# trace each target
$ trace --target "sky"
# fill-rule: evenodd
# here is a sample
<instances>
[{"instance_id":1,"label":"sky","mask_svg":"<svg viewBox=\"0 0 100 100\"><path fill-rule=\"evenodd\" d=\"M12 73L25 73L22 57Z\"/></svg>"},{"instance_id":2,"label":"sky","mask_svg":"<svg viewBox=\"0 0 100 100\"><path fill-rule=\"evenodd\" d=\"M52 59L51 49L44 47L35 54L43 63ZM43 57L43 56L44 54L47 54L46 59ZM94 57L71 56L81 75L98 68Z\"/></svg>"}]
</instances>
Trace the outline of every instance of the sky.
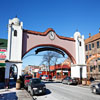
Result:
<instances>
[{"instance_id":1,"label":"sky","mask_svg":"<svg viewBox=\"0 0 100 100\"><path fill-rule=\"evenodd\" d=\"M2 38L7 39L8 37L7 27L9 19L12 19L17 16L23 23L23 29L31 30L36 31L43 32L49 28L53 28L58 35L68 37L73 37L74 34L77 29L81 34L85 36L85 39L88 38L88 34L91 33L91 35L97 34L99 32L100 24L100 0L0 0L0 38ZM39 60L39 57L38 58Z\"/></svg>"}]
</instances>

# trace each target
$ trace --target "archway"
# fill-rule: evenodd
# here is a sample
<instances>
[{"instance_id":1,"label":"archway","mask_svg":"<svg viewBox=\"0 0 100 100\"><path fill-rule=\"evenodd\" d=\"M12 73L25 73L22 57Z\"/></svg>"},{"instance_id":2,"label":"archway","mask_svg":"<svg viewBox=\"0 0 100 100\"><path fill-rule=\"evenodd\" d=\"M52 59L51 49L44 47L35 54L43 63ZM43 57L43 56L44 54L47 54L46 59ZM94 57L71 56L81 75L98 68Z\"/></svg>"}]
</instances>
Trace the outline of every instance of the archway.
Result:
<instances>
[{"instance_id":1,"label":"archway","mask_svg":"<svg viewBox=\"0 0 100 100\"><path fill-rule=\"evenodd\" d=\"M100 58L100 54L95 54L91 56L87 59L86 64L87 62L87 76L89 80L91 77L95 79L99 80L100 78L99 79L100 75L99 73L100 67L98 66L100 66L99 62Z\"/></svg>"},{"instance_id":2,"label":"archway","mask_svg":"<svg viewBox=\"0 0 100 100\"><path fill-rule=\"evenodd\" d=\"M16 65L14 63L12 66L11 64L9 75L10 73L9 77L14 79L16 82L17 79L18 69Z\"/></svg>"},{"instance_id":3,"label":"archway","mask_svg":"<svg viewBox=\"0 0 100 100\"><path fill-rule=\"evenodd\" d=\"M96 58L99 58L100 56L100 54L95 54L93 55L87 59L86 63L88 64L90 61Z\"/></svg>"},{"instance_id":4,"label":"archway","mask_svg":"<svg viewBox=\"0 0 100 100\"><path fill-rule=\"evenodd\" d=\"M21 75L22 61L23 56L32 49L36 47L43 46L50 46L61 49L62 50L68 54L68 55L71 59L73 63L71 66L71 76L73 77L80 78L80 68L82 69L81 72L83 73L82 76L83 78L87 78L86 73L85 54L84 43L84 38L83 34L82 37L79 32L75 32L74 36L73 38L60 36L56 34L56 33L52 28L48 28L45 32L39 32L28 30L23 29L23 23L18 20L20 19L16 18L11 19L13 20L9 20L8 35L8 46L7 50L6 67L5 78L7 79L9 78L8 69L9 71L9 66L13 65L11 64L16 64L18 68L18 74L17 79Z\"/></svg>"}]
</instances>

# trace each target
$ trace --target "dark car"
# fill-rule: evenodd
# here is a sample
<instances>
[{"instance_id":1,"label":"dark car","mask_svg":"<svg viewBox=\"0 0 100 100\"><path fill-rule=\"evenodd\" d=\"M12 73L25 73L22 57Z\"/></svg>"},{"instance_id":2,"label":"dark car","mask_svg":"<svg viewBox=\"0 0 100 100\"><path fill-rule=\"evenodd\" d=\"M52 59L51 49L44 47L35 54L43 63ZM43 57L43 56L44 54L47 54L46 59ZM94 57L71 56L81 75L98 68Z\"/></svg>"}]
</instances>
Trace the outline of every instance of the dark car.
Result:
<instances>
[{"instance_id":1,"label":"dark car","mask_svg":"<svg viewBox=\"0 0 100 100\"><path fill-rule=\"evenodd\" d=\"M78 81L75 79L70 78L72 77L65 77L62 81L63 84L68 84L69 85L74 84L74 85L78 84Z\"/></svg>"},{"instance_id":2,"label":"dark car","mask_svg":"<svg viewBox=\"0 0 100 100\"><path fill-rule=\"evenodd\" d=\"M52 76L51 75L47 75L46 80L47 81L52 81Z\"/></svg>"},{"instance_id":3,"label":"dark car","mask_svg":"<svg viewBox=\"0 0 100 100\"><path fill-rule=\"evenodd\" d=\"M95 82L97 83L92 83L90 87L91 87L92 93L96 94L96 93L100 94L100 82Z\"/></svg>"},{"instance_id":4,"label":"dark car","mask_svg":"<svg viewBox=\"0 0 100 100\"><path fill-rule=\"evenodd\" d=\"M32 95L34 95L37 94L35 95L40 94L45 94L46 92L46 88L45 84L41 82L41 79L37 78L33 78L29 80L31 81L28 83L28 92Z\"/></svg>"}]
</instances>

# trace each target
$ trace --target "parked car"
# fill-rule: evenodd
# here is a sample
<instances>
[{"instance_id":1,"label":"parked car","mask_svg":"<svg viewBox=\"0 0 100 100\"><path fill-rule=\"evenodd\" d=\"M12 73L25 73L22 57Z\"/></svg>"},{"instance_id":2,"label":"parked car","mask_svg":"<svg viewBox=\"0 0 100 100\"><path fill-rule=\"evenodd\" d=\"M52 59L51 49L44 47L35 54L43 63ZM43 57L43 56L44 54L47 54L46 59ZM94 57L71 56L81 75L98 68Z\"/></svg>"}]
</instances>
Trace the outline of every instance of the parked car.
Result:
<instances>
[{"instance_id":1,"label":"parked car","mask_svg":"<svg viewBox=\"0 0 100 100\"><path fill-rule=\"evenodd\" d=\"M92 91L92 93L96 94L99 93L100 95L100 82L94 82L96 83L92 83L90 86L90 87Z\"/></svg>"},{"instance_id":2,"label":"parked car","mask_svg":"<svg viewBox=\"0 0 100 100\"><path fill-rule=\"evenodd\" d=\"M32 75L26 75L24 79L24 85L27 90L28 84L29 82L32 77Z\"/></svg>"},{"instance_id":3,"label":"parked car","mask_svg":"<svg viewBox=\"0 0 100 100\"><path fill-rule=\"evenodd\" d=\"M52 80L55 81L56 80L56 76L53 76Z\"/></svg>"},{"instance_id":4,"label":"parked car","mask_svg":"<svg viewBox=\"0 0 100 100\"><path fill-rule=\"evenodd\" d=\"M46 80L48 81L52 81L52 76L51 75L47 75Z\"/></svg>"},{"instance_id":5,"label":"parked car","mask_svg":"<svg viewBox=\"0 0 100 100\"><path fill-rule=\"evenodd\" d=\"M28 85L28 91L32 96L36 94L45 94L46 92L46 88L45 84L41 82L41 79L37 78L34 78L30 79L30 81Z\"/></svg>"},{"instance_id":6,"label":"parked car","mask_svg":"<svg viewBox=\"0 0 100 100\"><path fill-rule=\"evenodd\" d=\"M65 77L62 81L63 85L64 84L72 85L71 84L77 85L78 83L79 82L75 79L70 78L72 77Z\"/></svg>"},{"instance_id":7,"label":"parked car","mask_svg":"<svg viewBox=\"0 0 100 100\"><path fill-rule=\"evenodd\" d=\"M42 79L43 74L42 76L41 74L39 78Z\"/></svg>"},{"instance_id":8,"label":"parked car","mask_svg":"<svg viewBox=\"0 0 100 100\"><path fill-rule=\"evenodd\" d=\"M44 75L40 78L43 80L47 80L46 79L48 76L49 75Z\"/></svg>"}]
</instances>

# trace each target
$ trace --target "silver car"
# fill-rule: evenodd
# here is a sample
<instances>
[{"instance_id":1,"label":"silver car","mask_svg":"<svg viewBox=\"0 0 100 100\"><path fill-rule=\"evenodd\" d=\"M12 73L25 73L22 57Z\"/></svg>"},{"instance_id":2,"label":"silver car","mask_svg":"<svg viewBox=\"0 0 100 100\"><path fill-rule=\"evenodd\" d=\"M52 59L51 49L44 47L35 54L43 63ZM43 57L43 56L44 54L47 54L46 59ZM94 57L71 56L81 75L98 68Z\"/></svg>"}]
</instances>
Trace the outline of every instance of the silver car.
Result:
<instances>
[{"instance_id":1,"label":"silver car","mask_svg":"<svg viewBox=\"0 0 100 100\"><path fill-rule=\"evenodd\" d=\"M72 77L65 77L62 81L63 85L64 84L72 85L71 84L77 85L78 83L79 82L75 79L70 78Z\"/></svg>"},{"instance_id":2,"label":"silver car","mask_svg":"<svg viewBox=\"0 0 100 100\"><path fill-rule=\"evenodd\" d=\"M98 83L92 83L90 87L91 87L92 93L97 94L97 93L100 94L100 82L96 82Z\"/></svg>"}]
</instances>

